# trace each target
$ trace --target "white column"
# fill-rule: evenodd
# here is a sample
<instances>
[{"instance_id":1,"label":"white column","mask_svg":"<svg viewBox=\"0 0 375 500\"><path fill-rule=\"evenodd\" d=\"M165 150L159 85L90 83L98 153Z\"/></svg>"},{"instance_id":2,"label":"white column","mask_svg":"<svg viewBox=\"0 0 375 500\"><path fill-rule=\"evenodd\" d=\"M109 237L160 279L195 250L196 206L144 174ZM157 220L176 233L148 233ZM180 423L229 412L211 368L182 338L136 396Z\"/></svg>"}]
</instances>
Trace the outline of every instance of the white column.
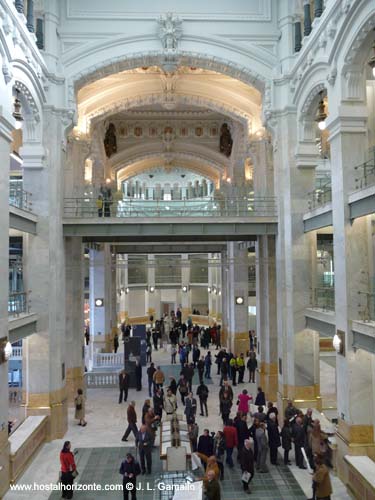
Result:
<instances>
[{"instance_id":1,"label":"white column","mask_svg":"<svg viewBox=\"0 0 375 500\"><path fill-rule=\"evenodd\" d=\"M189 291L185 292L181 291L181 305L182 321L186 321L188 316L191 315L191 301L190 278L190 262L188 254L181 254L181 282L182 286L187 286Z\"/></svg>"}]
</instances>

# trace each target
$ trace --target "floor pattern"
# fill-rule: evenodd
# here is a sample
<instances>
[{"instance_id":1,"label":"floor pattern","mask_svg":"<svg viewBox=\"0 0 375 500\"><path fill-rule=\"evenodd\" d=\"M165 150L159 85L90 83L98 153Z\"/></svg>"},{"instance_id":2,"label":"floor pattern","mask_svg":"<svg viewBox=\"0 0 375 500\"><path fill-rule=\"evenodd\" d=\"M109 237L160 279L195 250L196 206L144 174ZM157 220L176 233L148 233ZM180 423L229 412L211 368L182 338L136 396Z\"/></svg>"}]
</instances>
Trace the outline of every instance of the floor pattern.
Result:
<instances>
[{"instance_id":1,"label":"floor pattern","mask_svg":"<svg viewBox=\"0 0 375 500\"><path fill-rule=\"evenodd\" d=\"M233 470L225 469L224 479L221 483L222 493L222 500L242 500L250 498L254 500L304 500L306 497L289 469L283 465L270 466L270 472L265 474L256 473L251 484L252 495L250 496L244 493L242 488L240 467L236 466ZM77 468L80 472L78 482L83 485L96 483L103 486L107 484L121 484L122 479L119 473L120 464L126 452L131 451L134 455L134 448L115 447L117 448L79 448L76 458ZM154 483L162 473L162 464L158 457L158 448L155 448L152 453L153 471L151 475L139 476L141 482L144 488L148 485L149 490L137 491L137 500L172 500L173 494L165 496L165 492L153 491ZM122 498L122 492L118 491L107 492L75 491L74 498L81 500L87 500L102 499L113 500ZM56 491L50 495L49 500L56 500L61 498L61 493ZM197 477L202 475L204 471L198 471Z\"/></svg>"}]
</instances>

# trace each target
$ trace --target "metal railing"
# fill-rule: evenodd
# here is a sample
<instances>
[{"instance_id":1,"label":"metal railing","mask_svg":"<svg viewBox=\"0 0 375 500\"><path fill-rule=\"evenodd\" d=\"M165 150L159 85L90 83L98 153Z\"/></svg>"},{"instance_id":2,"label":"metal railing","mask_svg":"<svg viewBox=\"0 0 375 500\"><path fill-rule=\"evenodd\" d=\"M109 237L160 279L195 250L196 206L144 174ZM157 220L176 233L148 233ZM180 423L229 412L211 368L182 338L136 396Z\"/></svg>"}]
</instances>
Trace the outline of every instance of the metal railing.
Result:
<instances>
[{"instance_id":1,"label":"metal railing","mask_svg":"<svg viewBox=\"0 0 375 500\"><path fill-rule=\"evenodd\" d=\"M314 308L330 311L335 311L335 287L316 287L311 290L311 307Z\"/></svg>"},{"instance_id":2,"label":"metal railing","mask_svg":"<svg viewBox=\"0 0 375 500\"><path fill-rule=\"evenodd\" d=\"M365 322L375 321L375 293L368 292L358 291L358 315L360 319Z\"/></svg>"},{"instance_id":3,"label":"metal railing","mask_svg":"<svg viewBox=\"0 0 375 500\"><path fill-rule=\"evenodd\" d=\"M15 186L10 185L9 194L9 205L13 206L20 209L30 212L32 212L32 204L31 199L32 195L19 186L13 187Z\"/></svg>"},{"instance_id":4,"label":"metal railing","mask_svg":"<svg viewBox=\"0 0 375 500\"><path fill-rule=\"evenodd\" d=\"M316 208L320 207L332 201L332 191L331 184L330 182L326 184L319 187L308 193L308 210L312 210Z\"/></svg>"},{"instance_id":5,"label":"metal railing","mask_svg":"<svg viewBox=\"0 0 375 500\"><path fill-rule=\"evenodd\" d=\"M97 200L90 198L65 198L64 203L64 217L84 218L121 217L119 218L136 217L217 217L271 217L277 215L276 201L276 197L256 197L250 198L244 197L242 198L228 198L217 200L212 199L204 201L191 199L187 200L136 200L104 201L103 206Z\"/></svg>"},{"instance_id":6,"label":"metal railing","mask_svg":"<svg viewBox=\"0 0 375 500\"><path fill-rule=\"evenodd\" d=\"M369 160L358 166L354 167L356 177L355 178L355 190L363 189L369 186L375 185L375 148L369 151L372 156Z\"/></svg>"},{"instance_id":7,"label":"metal railing","mask_svg":"<svg viewBox=\"0 0 375 500\"><path fill-rule=\"evenodd\" d=\"M20 314L29 312L28 296L27 292L17 292L9 294L8 301L8 314L11 316L16 316Z\"/></svg>"}]
</instances>

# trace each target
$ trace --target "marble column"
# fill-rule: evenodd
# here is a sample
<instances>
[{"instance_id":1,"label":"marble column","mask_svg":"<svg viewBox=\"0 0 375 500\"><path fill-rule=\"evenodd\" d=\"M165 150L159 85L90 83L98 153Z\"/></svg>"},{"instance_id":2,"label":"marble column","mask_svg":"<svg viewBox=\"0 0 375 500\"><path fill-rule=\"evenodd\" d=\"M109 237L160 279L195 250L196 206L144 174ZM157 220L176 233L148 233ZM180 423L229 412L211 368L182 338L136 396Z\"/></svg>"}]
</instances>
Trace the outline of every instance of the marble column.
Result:
<instances>
[{"instance_id":1,"label":"marble column","mask_svg":"<svg viewBox=\"0 0 375 500\"><path fill-rule=\"evenodd\" d=\"M275 238L268 236L259 236L256 246L256 286L257 336L260 356L258 360L258 366L260 373L260 384L265 392L268 400L277 401L278 377L277 334L276 284L276 267Z\"/></svg>"},{"instance_id":2,"label":"marble column","mask_svg":"<svg viewBox=\"0 0 375 500\"><path fill-rule=\"evenodd\" d=\"M0 194L0 227L2 236L0 239L0 280L3 285L0 289L0 337L5 340L8 335L8 286L4 285L8 282L9 248L9 241L8 237L9 227L9 208L8 204L9 196L9 164L10 144L12 140L11 132L13 127L1 113L0 118L0 165L1 171ZM0 498L4 494L9 484L9 458L10 448L8 440L8 425L9 411L8 404L9 400L8 383L8 363L5 362L0 365Z\"/></svg>"},{"instance_id":3,"label":"marble column","mask_svg":"<svg viewBox=\"0 0 375 500\"><path fill-rule=\"evenodd\" d=\"M27 23L26 25L29 31L29 32L34 33L34 0L27 0L27 14L26 12Z\"/></svg>"},{"instance_id":4,"label":"marble column","mask_svg":"<svg viewBox=\"0 0 375 500\"><path fill-rule=\"evenodd\" d=\"M279 116L274 139L276 146L274 153L275 171L275 192L284 194L278 198L278 216L279 224L276 245L277 287L278 375L278 403L280 410L285 405L288 398L294 400L297 406L320 406L320 398L319 377L316 369L319 355L319 333L305 329L306 321L304 311L310 304L311 273L310 260L311 244L314 234L304 233L303 226L303 216L307 209L306 195L314 186L314 170L300 167L295 156L297 131L296 126L297 122L295 112L285 112Z\"/></svg>"},{"instance_id":5,"label":"marble column","mask_svg":"<svg viewBox=\"0 0 375 500\"><path fill-rule=\"evenodd\" d=\"M187 286L188 288L187 292L181 291L181 305L182 321L187 321L188 316L190 316L192 312L191 307L191 301L190 278L190 262L188 254L181 254L181 266L182 264L181 273L181 282L182 286Z\"/></svg>"},{"instance_id":6,"label":"marble column","mask_svg":"<svg viewBox=\"0 0 375 500\"><path fill-rule=\"evenodd\" d=\"M355 187L355 178L358 174L353 167L364 162L367 149L367 108L359 103L353 103L354 107L349 104L340 106L338 116L331 116L328 125L330 135L331 157L335 159L332 163L332 209L334 229L335 302L336 320L336 329L345 333L345 354L336 356L337 401L339 418L337 435L338 457L338 474L346 482L348 478L348 472L343 458L345 454L367 455L375 459L374 424L375 411L374 406L374 387L373 368L375 360L374 355L360 349L356 350L352 348L352 321L359 318L358 299L358 292L369 290L369 263L371 240L371 230L367 216L351 221L348 200L348 195Z\"/></svg>"},{"instance_id":7,"label":"marble column","mask_svg":"<svg viewBox=\"0 0 375 500\"><path fill-rule=\"evenodd\" d=\"M82 239L69 237L65 239L66 273L66 310L70 312L66 315L66 348L67 356L66 377L67 395L69 403L72 404L78 388L84 388L84 345L83 326L84 322L83 305L84 263Z\"/></svg>"},{"instance_id":8,"label":"marble column","mask_svg":"<svg viewBox=\"0 0 375 500\"><path fill-rule=\"evenodd\" d=\"M233 353L238 355L247 351L249 346L248 327L248 252L246 243L228 242L227 245L228 286L227 290L228 316L228 336L229 340L228 344ZM243 299L243 304L237 304L235 299L239 297Z\"/></svg>"},{"instance_id":9,"label":"marble column","mask_svg":"<svg viewBox=\"0 0 375 500\"><path fill-rule=\"evenodd\" d=\"M221 253L221 266L220 270L221 276L221 305L222 303L221 312L221 326L222 324L221 333L221 341L223 347L229 347L228 338L229 319L228 306L228 278L229 268L227 264L227 250L223 250Z\"/></svg>"},{"instance_id":10,"label":"marble column","mask_svg":"<svg viewBox=\"0 0 375 500\"><path fill-rule=\"evenodd\" d=\"M77 197L81 198L84 194L84 181L85 161L89 154L90 150L90 143L85 140L81 140L73 135L69 135L67 143L67 158L65 164L64 187L65 185L65 197Z\"/></svg>"},{"instance_id":11,"label":"marble column","mask_svg":"<svg viewBox=\"0 0 375 500\"><path fill-rule=\"evenodd\" d=\"M44 113L43 146L48 152L47 158L37 166L34 159L29 165L27 157L24 162L24 188L33 194L33 211L38 215L37 235L28 237L25 252L25 267L32 297L32 310L38 314L37 332L25 340L26 362L24 392L25 410L27 415L49 415L48 439L62 438L67 430L67 406L66 381L67 355L66 351L65 266L64 243L61 219L63 208L63 162L61 144L64 133L65 115L49 107Z\"/></svg>"},{"instance_id":12,"label":"marble column","mask_svg":"<svg viewBox=\"0 0 375 500\"><path fill-rule=\"evenodd\" d=\"M308 36L311 32L312 27L311 26L312 21L311 20L311 11L310 0L304 0L304 10L303 8L304 14L304 36Z\"/></svg>"}]
</instances>

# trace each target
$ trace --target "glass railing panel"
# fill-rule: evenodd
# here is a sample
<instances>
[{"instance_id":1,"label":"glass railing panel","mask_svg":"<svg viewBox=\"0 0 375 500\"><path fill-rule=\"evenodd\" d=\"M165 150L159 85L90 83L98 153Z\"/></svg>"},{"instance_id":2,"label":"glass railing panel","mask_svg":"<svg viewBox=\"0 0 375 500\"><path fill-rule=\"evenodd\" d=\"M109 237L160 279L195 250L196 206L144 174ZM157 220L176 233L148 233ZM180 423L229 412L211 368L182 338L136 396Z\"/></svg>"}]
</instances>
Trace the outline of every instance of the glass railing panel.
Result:
<instances>
[{"instance_id":1,"label":"glass railing panel","mask_svg":"<svg viewBox=\"0 0 375 500\"><path fill-rule=\"evenodd\" d=\"M316 287L312 289L311 298L311 307L328 311L335 311L335 291L334 287Z\"/></svg>"}]
</instances>

